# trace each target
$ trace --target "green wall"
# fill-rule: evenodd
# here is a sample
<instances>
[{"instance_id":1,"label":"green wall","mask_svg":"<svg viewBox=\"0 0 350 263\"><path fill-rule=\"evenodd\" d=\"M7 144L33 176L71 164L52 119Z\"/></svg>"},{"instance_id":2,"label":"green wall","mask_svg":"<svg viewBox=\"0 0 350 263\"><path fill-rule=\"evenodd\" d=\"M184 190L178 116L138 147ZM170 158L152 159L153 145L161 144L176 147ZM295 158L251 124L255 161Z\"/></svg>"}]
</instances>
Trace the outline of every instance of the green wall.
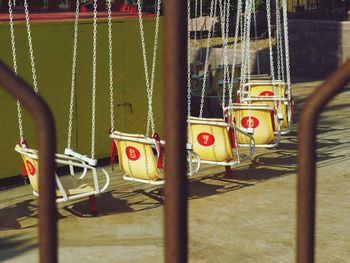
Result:
<instances>
[{"instance_id":1,"label":"green wall","mask_svg":"<svg viewBox=\"0 0 350 263\"><path fill-rule=\"evenodd\" d=\"M37 76L39 91L51 108L55 117L57 136L57 150L62 153L66 145L69 108L73 35L73 22L53 22L49 23L32 23L32 30L33 44L37 67ZM115 19L113 23L113 59L115 90L114 98L115 102L115 125L118 130L127 132L144 134L146 129L147 107L146 90L138 19ZM77 75L76 114L74 118L72 148L81 153L90 155L91 135L91 99L92 77L92 21L81 21L79 28L79 35L77 63ZM110 144L108 133L110 126L109 99L108 46L107 21L98 21L97 77L96 141L96 158L109 156ZM0 89L0 103L1 107L0 116L1 122L0 145L1 154L0 161L0 179L20 174L21 170L20 156L13 150L18 139L18 130L16 104L14 100ZM25 24L17 23L15 27L18 67L19 75L25 79L28 83L32 83L28 44ZM154 96L154 108L157 131L161 133L162 123L162 86L162 23L161 23ZM12 59L9 28L9 24L0 24L0 59L12 68ZM153 18L146 18L144 22L147 52L149 63L149 72L151 67L155 22ZM26 112L24 112L24 134L29 146L35 148L36 144L33 123ZM129 103L132 107L132 112L128 106L122 106Z\"/></svg>"}]
</instances>

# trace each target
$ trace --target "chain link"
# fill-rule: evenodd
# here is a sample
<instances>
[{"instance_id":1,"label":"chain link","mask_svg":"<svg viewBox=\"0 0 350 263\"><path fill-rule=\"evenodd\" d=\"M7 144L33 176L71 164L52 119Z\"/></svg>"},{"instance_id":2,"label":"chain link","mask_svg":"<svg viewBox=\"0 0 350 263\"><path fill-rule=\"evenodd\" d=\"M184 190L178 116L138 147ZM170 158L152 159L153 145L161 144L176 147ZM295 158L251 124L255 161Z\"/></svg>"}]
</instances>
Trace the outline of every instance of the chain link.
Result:
<instances>
[{"instance_id":1,"label":"chain link","mask_svg":"<svg viewBox=\"0 0 350 263\"><path fill-rule=\"evenodd\" d=\"M191 48L190 29L191 22L190 18L191 6L191 2L189 1L187 1L187 118L189 119L191 115L191 63ZM197 11L197 7L195 7L196 9L196 13ZM196 0L196 4L197 4L197 0Z\"/></svg>"},{"instance_id":2,"label":"chain link","mask_svg":"<svg viewBox=\"0 0 350 263\"><path fill-rule=\"evenodd\" d=\"M230 0L227 0L226 7L226 12L225 17L226 15L225 22L225 28L224 32L225 36L224 41L224 69L223 88L222 106L224 109L226 102L226 98L225 100L227 84L228 83L230 82L229 78L230 78L229 74L228 65L228 56L227 58L228 47L229 27L230 7Z\"/></svg>"},{"instance_id":3,"label":"chain link","mask_svg":"<svg viewBox=\"0 0 350 263\"><path fill-rule=\"evenodd\" d=\"M284 29L285 52L286 62L286 74L287 86L288 102L290 107L291 107L292 99L291 80L290 75L290 65L289 46L288 26L287 6L287 4L286 0L282 0L283 19ZM291 121L291 120L292 119L288 120Z\"/></svg>"},{"instance_id":4,"label":"chain link","mask_svg":"<svg viewBox=\"0 0 350 263\"><path fill-rule=\"evenodd\" d=\"M198 23L198 0L195 0L195 11L194 15L195 23L194 42L194 45L196 48L197 44L197 39ZM191 1L187 1L189 2L187 5L187 10L189 13L191 9L190 5L191 7ZM190 20L191 19L190 12L188 15L188 20ZM188 27L190 27L191 23L189 21L188 23Z\"/></svg>"},{"instance_id":5,"label":"chain link","mask_svg":"<svg viewBox=\"0 0 350 263\"><path fill-rule=\"evenodd\" d=\"M246 0L245 19L244 36L245 46L244 51L245 49L245 55L244 59L245 63L244 74L243 83L241 83L241 87L243 88L243 84L245 84L247 76L248 76L248 84L250 81L250 32L251 26L252 8L252 4L253 0ZM251 123L251 115L252 117L251 107L248 108L249 123ZM248 100L248 104L251 105L251 100L250 87L249 85ZM243 94L243 92L240 93Z\"/></svg>"},{"instance_id":6,"label":"chain link","mask_svg":"<svg viewBox=\"0 0 350 263\"><path fill-rule=\"evenodd\" d=\"M210 13L210 18L209 16L210 22L208 33L207 43L206 50L205 63L203 81L202 85L201 100L200 107L199 118L202 118L203 112L204 101L206 82L208 73L209 61L209 51L211 39L212 29L214 22L213 24L214 0L211 0Z\"/></svg>"},{"instance_id":7,"label":"chain link","mask_svg":"<svg viewBox=\"0 0 350 263\"><path fill-rule=\"evenodd\" d=\"M233 101L232 99L233 87L235 70L236 62L237 47L239 30L241 22L242 4L242 0L238 0L237 7L236 21L235 34L234 42L233 57L232 67L231 76L231 80L229 86L229 105L232 105Z\"/></svg>"},{"instance_id":8,"label":"chain link","mask_svg":"<svg viewBox=\"0 0 350 263\"><path fill-rule=\"evenodd\" d=\"M154 85L155 71L157 52L159 33L159 28L160 8L161 0L157 0L157 8L156 21L154 41L153 50L152 68L151 75L151 82L149 78L147 56L145 42L144 30L142 14L142 9L141 0L137 0L138 10L138 15L139 19L140 33L142 49L144 66L145 74L145 78L147 91L148 105L147 125L146 132L146 137L149 137L150 129L152 130L152 134L154 134L155 130L153 110L152 102Z\"/></svg>"},{"instance_id":9,"label":"chain link","mask_svg":"<svg viewBox=\"0 0 350 263\"><path fill-rule=\"evenodd\" d=\"M247 77L249 83L250 79L250 38L251 18L251 2L250 0L246 0L245 7L245 15L243 31L244 36L243 37L243 51L242 62L241 83L241 88L246 83Z\"/></svg>"},{"instance_id":10,"label":"chain link","mask_svg":"<svg viewBox=\"0 0 350 263\"><path fill-rule=\"evenodd\" d=\"M227 48L228 38L227 40L228 34L228 21L229 21L227 17L229 16L229 1L228 3L224 0L224 7L222 4L222 0L219 0L219 6L221 21L222 41L222 58L221 62L223 62L223 82L222 95L222 99L221 103L223 108L225 107L225 101L226 101L225 97L226 93L226 89L228 74L228 67L227 52Z\"/></svg>"},{"instance_id":11,"label":"chain link","mask_svg":"<svg viewBox=\"0 0 350 263\"><path fill-rule=\"evenodd\" d=\"M91 158L95 158L95 126L96 106L96 73L97 45L97 0L94 0L93 21L93 58L92 79L92 117L91 138Z\"/></svg>"},{"instance_id":12,"label":"chain link","mask_svg":"<svg viewBox=\"0 0 350 263\"><path fill-rule=\"evenodd\" d=\"M12 0L10 0L8 1L9 13L10 27L11 43L12 50L13 68L16 75L18 74L17 62L16 45L14 29L13 16L12 4ZM22 121L22 116L21 105L18 99L16 103L17 105L18 124L20 141L22 144L24 140L23 126Z\"/></svg>"},{"instance_id":13,"label":"chain link","mask_svg":"<svg viewBox=\"0 0 350 263\"><path fill-rule=\"evenodd\" d=\"M67 148L71 150L71 146L72 128L73 122L74 104L75 94L76 74L76 62L77 52L78 36L78 32L79 12L80 0L76 0L76 9L74 27L73 51L72 66L71 88L70 100L69 117L68 129L67 142Z\"/></svg>"},{"instance_id":14,"label":"chain link","mask_svg":"<svg viewBox=\"0 0 350 263\"><path fill-rule=\"evenodd\" d=\"M274 68L273 55L272 43L271 24L271 5L270 0L266 0L267 21L268 27L269 44L269 48L270 66L270 70L273 88L274 97L276 97L276 93L275 76ZM279 108L276 100L274 100L275 108L277 109Z\"/></svg>"},{"instance_id":15,"label":"chain link","mask_svg":"<svg viewBox=\"0 0 350 263\"><path fill-rule=\"evenodd\" d=\"M108 0L107 10L108 12L108 35L109 55L109 77L110 97L110 110L111 132L113 132L115 123L114 120L114 92L113 88L114 84L113 79L113 50L112 45L113 47L112 30L112 17L111 4L111 0Z\"/></svg>"},{"instance_id":16,"label":"chain link","mask_svg":"<svg viewBox=\"0 0 350 263\"><path fill-rule=\"evenodd\" d=\"M257 73L260 74L260 58L259 54L260 48L258 37L257 25L256 12L256 8L255 1L253 1L252 4L254 24L255 43L255 49L256 55Z\"/></svg>"},{"instance_id":17,"label":"chain link","mask_svg":"<svg viewBox=\"0 0 350 263\"><path fill-rule=\"evenodd\" d=\"M37 94L38 92L38 87L37 82L36 69L34 53L32 43L31 27L30 24L29 13L27 0L24 0L25 15L27 31L28 39L29 50L30 54L31 66L33 82L34 90Z\"/></svg>"},{"instance_id":18,"label":"chain link","mask_svg":"<svg viewBox=\"0 0 350 263\"><path fill-rule=\"evenodd\" d=\"M276 17L276 36L277 56L277 68L278 80L284 80L283 59L282 37L281 30L281 21L279 1L275 1Z\"/></svg>"}]
</instances>

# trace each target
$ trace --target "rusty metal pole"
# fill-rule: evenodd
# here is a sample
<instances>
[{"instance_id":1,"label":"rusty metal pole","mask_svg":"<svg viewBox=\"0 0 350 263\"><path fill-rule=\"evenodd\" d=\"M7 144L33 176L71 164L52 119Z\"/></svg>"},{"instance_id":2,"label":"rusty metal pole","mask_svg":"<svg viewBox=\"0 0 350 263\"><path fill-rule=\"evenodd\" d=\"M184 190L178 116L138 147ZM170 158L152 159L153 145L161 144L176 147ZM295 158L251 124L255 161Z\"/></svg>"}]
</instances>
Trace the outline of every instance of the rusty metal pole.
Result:
<instances>
[{"instance_id":1,"label":"rusty metal pole","mask_svg":"<svg viewBox=\"0 0 350 263\"><path fill-rule=\"evenodd\" d=\"M0 86L15 98L17 98L33 117L35 122L36 132L39 154L39 172L40 176L39 185L39 235L40 263L57 263L57 234L55 192L55 182L54 173L55 167L54 156L56 144L55 135L55 126L52 114L49 108L42 98L36 95L32 88L22 80L15 75L7 66L0 62Z\"/></svg>"},{"instance_id":2,"label":"rusty metal pole","mask_svg":"<svg viewBox=\"0 0 350 263\"><path fill-rule=\"evenodd\" d=\"M188 244L187 207L187 177L186 173L187 167L186 147L187 135L187 117L186 94L187 51L187 22L186 5L187 1L183 0L164 0L164 36L165 34L164 43L165 52L164 54L165 66L164 70L165 74L164 79L164 119L166 144L165 169L165 262L170 263L186 263L188 259L187 242Z\"/></svg>"},{"instance_id":3,"label":"rusty metal pole","mask_svg":"<svg viewBox=\"0 0 350 263\"><path fill-rule=\"evenodd\" d=\"M314 263L315 219L316 168L315 169L316 155L316 135L317 121L320 114L328 103L350 80L350 59L345 64L338 69L322 84L314 91L305 104L301 112L298 128L298 166L297 189L297 263Z\"/></svg>"}]
</instances>

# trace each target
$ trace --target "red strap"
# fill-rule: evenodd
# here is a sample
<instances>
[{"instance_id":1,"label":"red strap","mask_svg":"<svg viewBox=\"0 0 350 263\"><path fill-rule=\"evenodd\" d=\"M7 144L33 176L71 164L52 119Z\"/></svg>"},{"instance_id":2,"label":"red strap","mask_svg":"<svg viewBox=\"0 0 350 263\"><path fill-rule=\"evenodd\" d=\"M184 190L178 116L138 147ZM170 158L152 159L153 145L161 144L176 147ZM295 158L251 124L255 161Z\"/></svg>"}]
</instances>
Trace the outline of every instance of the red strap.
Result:
<instances>
[{"instance_id":1,"label":"red strap","mask_svg":"<svg viewBox=\"0 0 350 263\"><path fill-rule=\"evenodd\" d=\"M28 177L28 173L25 165L23 161L22 172L22 177ZM22 146L26 146L24 147L28 148L28 145L26 141L24 139L22 142L20 138L18 141L18 145Z\"/></svg>"},{"instance_id":2,"label":"red strap","mask_svg":"<svg viewBox=\"0 0 350 263\"><path fill-rule=\"evenodd\" d=\"M110 163L112 166L112 170L113 168L113 164L117 163L116 162L117 149L115 141L112 138L111 142L111 146L110 159ZM111 128L109 131L110 135L112 132Z\"/></svg>"},{"instance_id":3,"label":"red strap","mask_svg":"<svg viewBox=\"0 0 350 263\"><path fill-rule=\"evenodd\" d=\"M270 113L272 125L273 131L277 130L275 128L275 120L274 122L275 118L275 114L273 110L271 110Z\"/></svg>"},{"instance_id":4,"label":"red strap","mask_svg":"<svg viewBox=\"0 0 350 263\"><path fill-rule=\"evenodd\" d=\"M161 144L159 135L156 132L153 136L153 137L155 140L158 153L157 168L158 169L163 169L164 167L164 154L163 149Z\"/></svg>"},{"instance_id":5,"label":"red strap","mask_svg":"<svg viewBox=\"0 0 350 263\"><path fill-rule=\"evenodd\" d=\"M230 128L229 126L229 138L232 148L235 148L236 146L235 136L234 131L231 126ZM230 116L226 117L225 118L226 123L231 124L232 122L232 120Z\"/></svg>"},{"instance_id":6,"label":"red strap","mask_svg":"<svg viewBox=\"0 0 350 263\"><path fill-rule=\"evenodd\" d=\"M291 98L291 103L290 101L291 105L291 121L293 124L294 116L295 105L292 95Z\"/></svg>"}]
</instances>

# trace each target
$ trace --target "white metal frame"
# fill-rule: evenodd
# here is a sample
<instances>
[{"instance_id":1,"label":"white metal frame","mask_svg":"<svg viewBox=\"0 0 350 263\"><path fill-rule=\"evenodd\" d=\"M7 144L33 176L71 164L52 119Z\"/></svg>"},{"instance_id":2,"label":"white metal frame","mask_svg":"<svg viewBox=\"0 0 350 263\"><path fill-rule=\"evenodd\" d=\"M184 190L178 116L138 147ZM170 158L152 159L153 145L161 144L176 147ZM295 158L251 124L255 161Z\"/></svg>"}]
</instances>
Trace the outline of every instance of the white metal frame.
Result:
<instances>
[{"instance_id":1,"label":"white metal frame","mask_svg":"<svg viewBox=\"0 0 350 263\"><path fill-rule=\"evenodd\" d=\"M97 164L97 159L91 158L90 159L87 155L83 155L72 150L73 149L66 148L64 152L64 154L68 157L73 157L82 161L86 163L87 163L92 166L96 166ZM62 157L65 155L59 155Z\"/></svg>"},{"instance_id":2,"label":"white metal frame","mask_svg":"<svg viewBox=\"0 0 350 263\"><path fill-rule=\"evenodd\" d=\"M200 124L218 126L225 127L227 131L228 132L230 128L232 128L234 133L236 142L238 142L237 137L237 132L241 133L249 137L250 139L250 144L247 144L247 147L250 147L249 155L246 157L241 157L239 153L239 147L243 145L241 145L237 143L236 152L237 160L235 161L223 162L219 162L207 160L200 159L200 162L206 164L210 164L224 166L232 166L240 164L243 161L252 159L253 156L255 151L255 142L253 136L247 132L239 128L233 123L228 123L221 121L217 121L199 120L189 119L187 122L190 124ZM231 153L233 157L234 155L233 148L231 144L231 141L229 139Z\"/></svg>"},{"instance_id":3,"label":"white metal frame","mask_svg":"<svg viewBox=\"0 0 350 263\"><path fill-rule=\"evenodd\" d=\"M122 135L118 135L114 133L113 132L110 136L111 139L119 140L123 140L148 144L157 151L157 157L159 157L159 153L155 139L151 138L144 137L143 135L136 135L132 136ZM188 154L189 169L190 171L186 174L190 177L191 177L199 171L200 165L200 160L198 154L195 153L191 144L187 143L186 147ZM123 178L124 180L155 185L163 185L165 182L165 180L158 180L154 181L142 179L131 177L124 173ZM161 146L165 147L166 144L164 140L160 140ZM197 164L195 168L193 170L193 163Z\"/></svg>"},{"instance_id":4,"label":"white metal frame","mask_svg":"<svg viewBox=\"0 0 350 263\"><path fill-rule=\"evenodd\" d=\"M233 112L236 110L258 110L273 111L274 113L274 120L276 125L277 123L277 127L275 127L276 131L274 131L275 138L275 142L270 144L259 144L255 143L255 147L260 148L274 148L278 146L280 142L281 136L280 120L277 116L277 114L276 109L267 105L262 105L256 104L250 105L252 104L238 104L240 105L235 105L229 106L224 108L224 114L227 115L231 112ZM254 133L254 129L250 130L251 129L247 129L247 133L248 132L253 135ZM249 147L249 144L238 144L239 146L244 147Z\"/></svg>"},{"instance_id":5,"label":"white metal frame","mask_svg":"<svg viewBox=\"0 0 350 263\"><path fill-rule=\"evenodd\" d=\"M57 203L64 202L71 200L79 199L93 195L97 195L103 193L107 188L109 186L110 180L109 174L103 169L101 169L104 174L106 178L106 182L102 188L100 189L98 182L97 173L96 168L83 162L82 160L64 155L60 154L55 154L55 162L58 164L68 165L70 168L70 173L74 178L74 167L83 168L83 174L78 178L81 179L86 176L88 170L91 170L94 183L94 191L79 194L75 194L71 195L67 194L57 174L55 174L55 180L58 187L63 197L55 199ZM15 150L19 153L27 156L35 160L39 160L38 151L33 149L24 148L19 145L16 145ZM33 191L33 195L39 196L39 192Z\"/></svg>"}]
</instances>

